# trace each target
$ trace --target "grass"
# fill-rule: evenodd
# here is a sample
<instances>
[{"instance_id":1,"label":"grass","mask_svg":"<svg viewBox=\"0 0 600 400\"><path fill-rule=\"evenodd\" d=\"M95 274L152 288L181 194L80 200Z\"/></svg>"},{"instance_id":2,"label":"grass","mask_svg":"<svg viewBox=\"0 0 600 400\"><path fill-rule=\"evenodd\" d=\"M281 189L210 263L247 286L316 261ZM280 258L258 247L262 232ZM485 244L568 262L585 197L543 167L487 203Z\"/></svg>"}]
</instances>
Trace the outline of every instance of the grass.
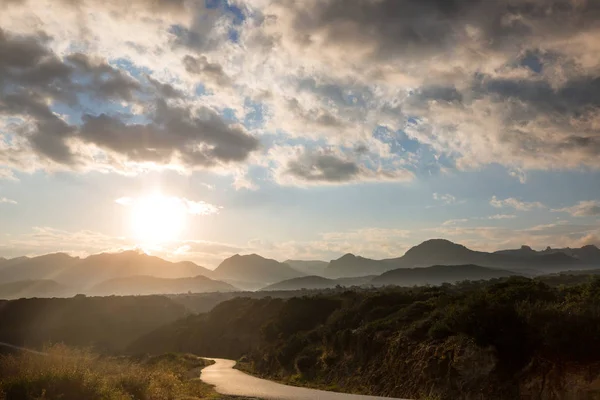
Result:
<instances>
[{"instance_id":1,"label":"grass","mask_svg":"<svg viewBox=\"0 0 600 400\"><path fill-rule=\"evenodd\" d=\"M225 399L229 398L215 392L212 387L197 379L201 369L212 363L192 355L166 354L160 356L131 358L127 357L104 357L85 350L72 348L61 345L47 346L43 351L45 355L29 353L22 353L0 356L0 399L8 400L159 400Z\"/></svg>"}]
</instances>

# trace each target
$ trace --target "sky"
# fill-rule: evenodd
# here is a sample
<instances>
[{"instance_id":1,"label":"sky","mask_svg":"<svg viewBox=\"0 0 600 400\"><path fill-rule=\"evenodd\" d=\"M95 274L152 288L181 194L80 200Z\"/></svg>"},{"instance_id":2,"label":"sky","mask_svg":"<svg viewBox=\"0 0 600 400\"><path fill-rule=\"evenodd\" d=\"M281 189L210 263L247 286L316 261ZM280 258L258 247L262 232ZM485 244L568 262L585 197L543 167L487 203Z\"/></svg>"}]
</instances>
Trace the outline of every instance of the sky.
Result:
<instances>
[{"instance_id":1,"label":"sky","mask_svg":"<svg viewBox=\"0 0 600 400\"><path fill-rule=\"evenodd\" d=\"M529 245L534 248L600 245L600 3L593 0L133 0L0 0L0 256L12 257L62 251L76 255L135 248L172 260L190 260L209 267L236 253L256 253L278 259L334 259L348 252L374 258L394 258L427 238L445 238L483 251Z\"/></svg>"}]
</instances>

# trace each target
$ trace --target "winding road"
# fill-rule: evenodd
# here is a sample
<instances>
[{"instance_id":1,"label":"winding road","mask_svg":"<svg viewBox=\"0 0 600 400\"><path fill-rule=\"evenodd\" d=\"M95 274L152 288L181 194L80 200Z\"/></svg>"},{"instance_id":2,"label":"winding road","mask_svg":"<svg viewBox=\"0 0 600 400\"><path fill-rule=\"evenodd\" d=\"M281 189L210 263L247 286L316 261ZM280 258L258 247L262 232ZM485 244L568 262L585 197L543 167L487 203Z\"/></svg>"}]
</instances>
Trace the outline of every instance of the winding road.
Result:
<instances>
[{"instance_id":1,"label":"winding road","mask_svg":"<svg viewBox=\"0 0 600 400\"><path fill-rule=\"evenodd\" d=\"M215 390L221 394L237 396L254 397L264 399L293 400L388 400L392 398L384 397L346 394L306 388L285 385L262 379L246 374L233 368L236 362L231 360L221 359L212 359L216 363L203 369L201 373L200 379L204 382L215 386Z\"/></svg>"}]
</instances>

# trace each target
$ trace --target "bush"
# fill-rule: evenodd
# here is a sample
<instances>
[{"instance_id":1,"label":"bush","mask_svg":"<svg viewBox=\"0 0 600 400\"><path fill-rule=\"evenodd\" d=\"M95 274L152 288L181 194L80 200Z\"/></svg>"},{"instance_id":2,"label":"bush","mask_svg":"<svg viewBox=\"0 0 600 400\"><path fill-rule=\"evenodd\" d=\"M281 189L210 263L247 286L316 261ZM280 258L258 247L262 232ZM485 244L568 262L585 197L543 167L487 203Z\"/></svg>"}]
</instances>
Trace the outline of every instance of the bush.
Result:
<instances>
[{"instance_id":1,"label":"bush","mask_svg":"<svg viewBox=\"0 0 600 400\"><path fill-rule=\"evenodd\" d=\"M205 366L206 362L192 356L170 355L140 360L130 360L126 358L111 358L99 356L88 351L71 348L61 345L54 345L44 348L45 355L26 353L0 356L0 398L8 400L50 399L73 400L132 400L164 400L209 393L211 388L197 380L193 381L187 380L184 372L190 368Z\"/></svg>"}]
</instances>

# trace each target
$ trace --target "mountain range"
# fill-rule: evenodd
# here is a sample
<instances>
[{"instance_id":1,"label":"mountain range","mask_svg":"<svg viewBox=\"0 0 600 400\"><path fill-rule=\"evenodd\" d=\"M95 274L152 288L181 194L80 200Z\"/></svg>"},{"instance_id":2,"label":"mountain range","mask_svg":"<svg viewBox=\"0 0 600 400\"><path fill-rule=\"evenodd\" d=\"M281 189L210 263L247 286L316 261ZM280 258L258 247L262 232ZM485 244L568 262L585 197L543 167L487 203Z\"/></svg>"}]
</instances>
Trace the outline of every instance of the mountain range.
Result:
<instances>
[{"instance_id":1,"label":"mountain range","mask_svg":"<svg viewBox=\"0 0 600 400\"><path fill-rule=\"evenodd\" d=\"M244 255L244 256L237 254L222 262L215 270L210 273L210 276L224 281L243 289L254 290L262 287L268 284L299 277L306 275L306 274L295 269L286 263L282 263L272 259L266 259L256 254Z\"/></svg>"},{"instance_id":2,"label":"mountain range","mask_svg":"<svg viewBox=\"0 0 600 400\"><path fill-rule=\"evenodd\" d=\"M6 282L35 279L49 279L68 286L83 288L89 288L106 280L115 278L139 275L145 275L171 279L210 274L210 270L187 261L175 263L137 251L125 251L118 253L100 253L85 258L73 257L64 253L54 253L31 258L27 257L21 257L0 262L0 282Z\"/></svg>"},{"instance_id":3,"label":"mountain range","mask_svg":"<svg viewBox=\"0 0 600 400\"><path fill-rule=\"evenodd\" d=\"M373 278L374 278L378 275L365 276L361 277L331 279L320 276L314 275L311 276L307 276L285 280L274 284L268 285L260 290L267 291L292 290L313 289L325 289L334 288L338 286L347 287L369 285Z\"/></svg>"},{"instance_id":4,"label":"mountain range","mask_svg":"<svg viewBox=\"0 0 600 400\"><path fill-rule=\"evenodd\" d=\"M36 257L0 258L0 298L43 296L58 296L76 293L97 294L136 294L252 290L277 290L362 285L439 283L467 279L485 279L513 274L531 276L570 270L600 269L600 249L594 246L536 251L527 246L516 249L487 252L476 251L444 239L431 239L411 248L401 257L379 260L348 254L330 262L318 261L289 260L281 262L254 254L233 256L226 259L213 271L188 261L172 262L137 251L126 251L118 253L101 253L80 259L61 252Z\"/></svg>"},{"instance_id":5,"label":"mountain range","mask_svg":"<svg viewBox=\"0 0 600 400\"><path fill-rule=\"evenodd\" d=\"M91 295L101 296L114 295L128 295L132 294L141 295L146 295L160 293L176 294L185 293L226 292L237 291L237 288L227 283L221 281L215 280L200 275L195 277L169 279L150 276L134 276L111 279L94 286L87 293Z\"/></svg>"},{"instance_id":6,"label":"mountain range","mask_svg":"<svg viewBox=\"0 0 600 400\"><path fill-rule=\"evenodd\" d=\"M444 239L431 239L411 248L402 257L382 260L375 260L347 254L340 258L330 262L325 272L327 277L343 277L365 275L369 275L375 272L379 273L400 268L412 268L427 267L435 265L476 265L485 267L505 269L517 272L526 272L530 274L540 274L564 270L596 268L600 265L600 257L596 257L596 251L600 252L595 246L586 246L580 249L550 249L540 252L528 252L521 250L508 250L491 253L471 250L464 246Z\"/></svg>"}]
</instances>

